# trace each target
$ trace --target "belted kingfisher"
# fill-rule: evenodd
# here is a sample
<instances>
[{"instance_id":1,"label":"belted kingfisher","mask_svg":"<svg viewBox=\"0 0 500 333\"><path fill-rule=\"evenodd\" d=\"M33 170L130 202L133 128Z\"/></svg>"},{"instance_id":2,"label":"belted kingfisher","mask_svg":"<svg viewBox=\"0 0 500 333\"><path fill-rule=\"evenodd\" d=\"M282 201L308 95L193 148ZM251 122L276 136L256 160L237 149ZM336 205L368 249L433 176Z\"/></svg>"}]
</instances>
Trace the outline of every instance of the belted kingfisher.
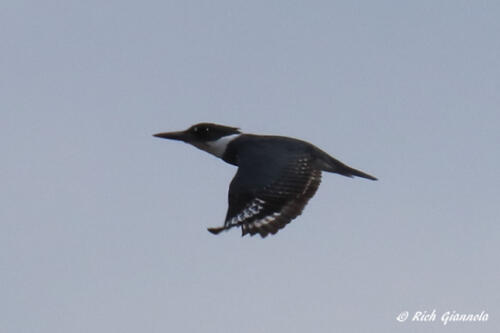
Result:
<instances>
[{"instance_id":1,"label":"belted kingfisher","mask_svg":"<svg viewBox=\"0 0 500 333\"><path fill-rule=\"evenodd\" d=\"M229 205L223 227L207 228L213 235L237 226L242 227L242 235L259 233L263 238L270 234L275 234L301 213L309 200L315 193L320 184L322 171L336 173L349 177L355 176L373 180L377 178L348 166L334 158L310 143L292 138L280 136L264 136L242 133L238 128L209 123L198 123L184 131L153 134L155 137L183 141L220 158L226 162L239 167L229 187L228 200Z\"/></svg>"}]
</instances>

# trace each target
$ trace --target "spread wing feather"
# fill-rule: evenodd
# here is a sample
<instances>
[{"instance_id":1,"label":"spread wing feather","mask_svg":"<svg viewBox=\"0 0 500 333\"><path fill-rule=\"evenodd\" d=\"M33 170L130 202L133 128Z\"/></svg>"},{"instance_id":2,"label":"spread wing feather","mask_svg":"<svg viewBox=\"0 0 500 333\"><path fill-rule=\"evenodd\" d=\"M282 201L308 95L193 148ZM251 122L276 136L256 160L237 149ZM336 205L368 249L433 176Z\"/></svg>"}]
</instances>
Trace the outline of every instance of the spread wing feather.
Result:
<instances>
[{"instance_id":1,"label":"spread wing feather","mask_svg":"<svg viewBox=\"0 0 500 333\"><path fill-rule=\"evenodd\" d=\"M321 182L321 171L313 167L310 154L288 154L286 158L276 159L267 159L267 163L256 165L255 161L240 161L238 170L231 183L228 197L229 205L224 226L220 228L214 228L208 229L214 233L229 229L235 226L242 226L242 235L254 235L258 233L263 237L276 233L292 220L301 214L308 201L315 193Z\"/></svg>"}]
</instances>

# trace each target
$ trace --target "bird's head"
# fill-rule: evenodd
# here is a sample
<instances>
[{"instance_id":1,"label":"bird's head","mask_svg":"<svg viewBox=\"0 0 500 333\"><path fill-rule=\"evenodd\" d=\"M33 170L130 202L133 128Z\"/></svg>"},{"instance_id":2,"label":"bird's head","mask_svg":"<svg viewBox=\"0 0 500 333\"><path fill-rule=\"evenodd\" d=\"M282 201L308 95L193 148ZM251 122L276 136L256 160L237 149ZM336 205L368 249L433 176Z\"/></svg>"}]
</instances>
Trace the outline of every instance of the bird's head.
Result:
<instances>
[{"instance_id":1,"label":"bird's head","mask_svg":"<svg viewBox=\"0 0 500 333\"><path fill-rule=\"evenodd\" d=\"M222 157L226 147L229 142L241 133L239 128L210 123L200 123L194 125L183 131L167 132L154 134L153 136L161 138L182 141L190 144L200 149L210 153L218 157Z\"/></svg>"}]
</instances>

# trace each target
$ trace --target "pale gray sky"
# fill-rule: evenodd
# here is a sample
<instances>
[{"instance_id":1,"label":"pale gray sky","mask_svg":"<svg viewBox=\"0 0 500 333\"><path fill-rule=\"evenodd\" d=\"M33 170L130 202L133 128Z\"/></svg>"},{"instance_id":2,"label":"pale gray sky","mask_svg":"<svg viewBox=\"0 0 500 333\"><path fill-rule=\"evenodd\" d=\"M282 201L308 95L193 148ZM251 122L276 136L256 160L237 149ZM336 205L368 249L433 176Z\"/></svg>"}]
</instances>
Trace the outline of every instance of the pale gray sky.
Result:
<instances>
[{"instance_id":1,"label":"pale gray sky","mask_svg":"<svg viewBox=\"0 0 500 333\"><path fill-rule=\"evenodd\" d=\"M0 217L0 332L445 332L500 332L499 124L500 120L500 4L496 1L302 1L4 1L0 7L1 202ZM286 135L308 140L346 163L379 177L378 183L325 173L319 190L301 216L276 235L266 239L241 237L238 229L214 237L205 228L222 224L227 208L227 186L237 169L187 145L153 138L152 133L183 129L202 120L240 127L247 132ZM452 324L397 322L399 312L432 311L489 314L489 322Z\"/></svg>"}]
</instances>

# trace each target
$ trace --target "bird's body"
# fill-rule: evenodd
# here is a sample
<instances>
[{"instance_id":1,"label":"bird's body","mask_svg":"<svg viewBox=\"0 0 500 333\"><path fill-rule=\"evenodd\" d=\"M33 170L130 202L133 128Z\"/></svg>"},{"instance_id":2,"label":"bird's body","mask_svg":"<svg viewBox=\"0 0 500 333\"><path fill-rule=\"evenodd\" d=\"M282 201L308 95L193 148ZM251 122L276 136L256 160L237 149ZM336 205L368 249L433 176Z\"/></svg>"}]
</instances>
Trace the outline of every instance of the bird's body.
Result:
<instances>
[{"instance_id":1,"label":"bird's body","mask_svg":"<svg viewBox=\"0 0 500 333\"><path fill-rule=\"evenodd\" d=\"M207 123L200 123L182 132L158 133L157 137L184 141L216 156L233 165L238 166L238 170L230 185L228 199L229 206L223 227L207 229L215 234L236 226L242 226L242 235L259 233L263 237L275 233L300 214L310 198L314 195L321 181L321 171L338 173L349 177L356 176L376 180L374 177L345 165L310 143L293 138L278 136L263 136L241 133L237 128Z\"/></svg>"}]
</instances>

